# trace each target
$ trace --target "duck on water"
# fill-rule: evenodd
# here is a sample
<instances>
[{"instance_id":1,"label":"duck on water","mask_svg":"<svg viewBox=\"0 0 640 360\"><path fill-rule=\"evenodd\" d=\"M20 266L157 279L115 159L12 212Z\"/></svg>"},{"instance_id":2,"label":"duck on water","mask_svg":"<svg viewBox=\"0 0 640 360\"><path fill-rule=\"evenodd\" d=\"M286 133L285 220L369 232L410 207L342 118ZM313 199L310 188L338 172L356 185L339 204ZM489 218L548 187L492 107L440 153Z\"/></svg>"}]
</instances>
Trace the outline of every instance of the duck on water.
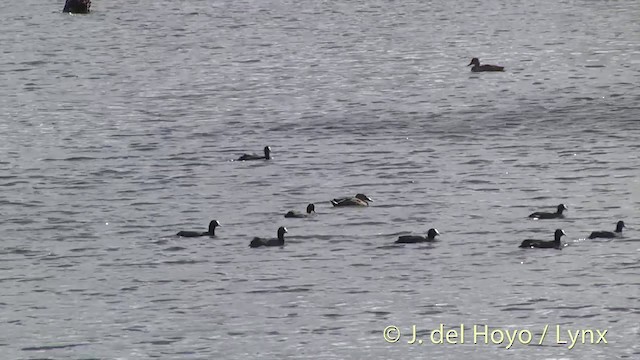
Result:
<instances>
[{"instance_id":1,"label":"duck on water","mask_svg":"<svg viewBox=\"0 0 640 360\"><path fill-rule=\"evenodd\" d=\"M563 204L559 204L555 213L545 212L535 212L531 214L527 217L537 219L547 219L564 218L563 211L568 210L568 208Z\"/></svg>"},{"instance_id":2,"label":"duck on water","mask_svg":"<svg viewBox=\"0 0 640 360\"><path fill-rule=\"evenodd\" d=\"M468 66L474 65L471 69L472 72L483 72L494 71L492 72L500 71L504 71L504 67L502 66L492 65L486 64L480 65L479 59L477 58L472 58L472 59Z\"/></svg>"},{"instance_id":3,"label":"duck on water","mask_svg":"<svg viewBox=\"0 0 640 360\"><path fill-rule=\"evenodd\" d=\"M523 240L519 247L522 248L550 248L561 249L561 237L567 234L561 229L556 229L555 232L553 241L546 241L542 240L530 239Z\"/></svg>"},{"instance_id":4,"label":"duck on water","mask_svg":"<svg viewBox=\"0 0 640 360\"><path fill-rule=\"evenodd\" d=\"M283 216L286 218L304 218L308 217L312 215L312 213L315 213L315 205L311 203L307 205L306 212L307 213L301 213L300 211L292 210L288 212Z\"/></svg>"},{"instance_id":5,"label":"duck on water","mask_svg":"<svg viewBox=\"0 0 640 360\"><path fill-rule=\"evenodd\" d=\"M259 155L254 153L250 154L243 154L239 159L238 157L238 161L261 160L270 160L271 158L270 156L271 150L269 146L265 146L264 149L264 156Z\"/></svg>"},{"instance_id":6,"label":"duck on water","mask_svg":"<svg viewBox=\"0 0 640 360\"><path fill-rule=\"evenodd\" d=\"M285 241L284 238L284 234L288 232L284 226L281 226L277 232L277 238L273 239L267 239L256 237L253 238L249 245L251 248L255 248L263 246L267 247L280 246L284 246Z\"/></svg>"},{"instance_id":7,"label":"duck on water","mask_svg":"<svg viewBox=\"0 0 640 360\"><path fill-rule=\"evenodd\" d=\"M331 204L335 207L350 206L369 206L369 202L374 202L371 198L363 194L359 193L352 197L334 198L336 199L331 200Z\"/></svg>"},{"instance_id":8,"label":"duck on water","mask_svg":"<svg viewBox=\"0 0 640 360\"><path fill-rule=\"evenodd\" d=\"M200 231L181 231L177 233L177 236L184 237L194 237L207 236L214 237L215 235L215 228L222 225L216 220L212 220L209 224L209 226L208 231L204 232Z\"/></svg>"},{"instance_id":9,"label":"duck on water","mask_svg":"<svg viewBox=\"0 0 640 360\"><path fill-rule=\"evenodd\" d=\"M607 231L595 231L593 232L589 235L589 239L600 238L614 238L618 237L622 235L622 229L626 227L623 221L618 221L616 225L616 227L615 232Z\"/></svg>"},{"instance_id":10,"label":"duck on water","mask_svg":"<svg viewBox=\"0 0 640 360\"><path fill-rule=\"evenodd\" d=\"M432 228L427 231L427 236L411 235L405 235L398 238L395 243L413 243L430 242L434 242L436 241L435 237L441 234L439 232L436 228Z\"/></svg>"}]
</instances>

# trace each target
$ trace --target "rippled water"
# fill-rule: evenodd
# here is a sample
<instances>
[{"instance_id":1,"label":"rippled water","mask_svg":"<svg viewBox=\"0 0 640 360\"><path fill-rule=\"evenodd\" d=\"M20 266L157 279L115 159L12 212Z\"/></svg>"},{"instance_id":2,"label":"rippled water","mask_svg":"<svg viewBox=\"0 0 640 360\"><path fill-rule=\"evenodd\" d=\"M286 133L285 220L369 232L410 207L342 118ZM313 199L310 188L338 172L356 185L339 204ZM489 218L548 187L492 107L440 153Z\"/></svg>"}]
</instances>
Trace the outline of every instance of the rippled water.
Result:
<instances>
[{"instance_id":1,"label":"rippled water","mask_svg":"<svg viewBox=\"0 0 640 360\"><path fill-rule=\"evenodd\" d=\"M0 152L0 230L4 234L0 252L0 353L7 359L359 359L405 358L634 359L640 357L640 243L637 229L640 206L640 21L638 1L280 1L94 1L91 16L60 15L61 3L29 1L1 4ZM532 333L532 344L473 344L473 326ZM565 330L606 330L606 344L557 344L556 325ZM566 231L564 250L525 250L517 248L523 238L551 239L556 227ZM281 224L290 229L285 248L249 249L252 236L273 236ZM465 328L465 344L432 345L428 335L442 323L445 329ZM399 234L424 233L432 226L441 230L441 241L435 244L393 245ZM328 199L362 192L375 199L370 208L332 208ZM534 210L552 210L561 202L570 206L566 220L531 221L526 216ZM215 238L176 238L178 229L204 229L212 218L222 222ZM584 240L591 230L612 230L620 218L629 226L621 240ZM471 57L506 67L507 72L472 74L465 65ZM272 146L274 160L267 162L231 162L244 152L260 152L264 145ZM284 219L287 210L303 210L308 202L316 203L317 216L310 219ZM396 343L385 342L382 329L397 325L404 336ZM414 323L424 344L408 344ZM538 346L545 325L550 325L546 340Z\"/></svg>"}]
</instances>

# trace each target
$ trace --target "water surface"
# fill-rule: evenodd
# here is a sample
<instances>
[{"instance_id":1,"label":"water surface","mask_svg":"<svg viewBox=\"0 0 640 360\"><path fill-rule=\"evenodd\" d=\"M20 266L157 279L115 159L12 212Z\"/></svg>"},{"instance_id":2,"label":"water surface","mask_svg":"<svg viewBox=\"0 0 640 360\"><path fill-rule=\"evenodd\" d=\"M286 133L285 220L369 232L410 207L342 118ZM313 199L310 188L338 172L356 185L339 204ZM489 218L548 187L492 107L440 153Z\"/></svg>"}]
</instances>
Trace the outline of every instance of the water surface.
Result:
<instances>
[{"instance_id":1,"label":"water surface","mask_svg":"<svg viewBox=\"0 0 640 360\"><path fill-rule=\"evenodd\" d=\"M584 359L633 359L638 357L640 277L638 234L640 143L640 4L636 1L381 1L128 1L94 2L90 16L61 15L62 5L29 1L1 6L0 116L0 158L1 304L0 352L8 359L361 359L365 358ZM532 345L472 344L473 325L532 332ZM607 344L557 344L556 329L607 331ZM435 345L425 341L439 324L468 331L465 345ZM525 238L551 239L557 227L566 231L564 250L524 250L517 247ZM247 245L253 236L273 236L283 224L289 231L285 248L251 249ZM439 243L396 246L393 242L401 234L424 233L433 226L442 232ZM366 209L331 208L329 199L361 192L375 199ZM204 229L212 218L222 222L215 238L184 239L173 236L180 229ZM561 202L569 206L566 220L530 221L526 216L536 210L552 210ZM612 230L621 218L629 227L621 240L584 240L592 230ZM470 73L466 66L472 57L507 67L504 73ZM273 161L232 162L244 152L260 152L264 145L272 146ZM283 214L315 202L318 215L310 219L284 219ZM382 330L394 324L406 335L397 343L384 342ZM414 323L426 343L409 345L407 337ZM545 325L551 325L545 342L537 346Z\"/></svg>"}]
</instances>

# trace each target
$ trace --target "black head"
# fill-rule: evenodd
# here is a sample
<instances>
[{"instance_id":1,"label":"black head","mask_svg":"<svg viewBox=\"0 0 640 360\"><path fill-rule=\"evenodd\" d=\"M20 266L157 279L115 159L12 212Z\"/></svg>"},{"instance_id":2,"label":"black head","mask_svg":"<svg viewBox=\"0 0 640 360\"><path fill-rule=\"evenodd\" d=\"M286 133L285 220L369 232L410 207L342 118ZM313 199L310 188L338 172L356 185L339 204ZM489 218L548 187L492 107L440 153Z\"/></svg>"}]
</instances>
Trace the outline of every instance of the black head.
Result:
<instances>
[{"instance_id":1,"label":"black head","mask_svg":"<svg viewBox=\"0 0 640 360\"><path fill-rule=\"evenodd\" d=\"M479 66L480 64L479 59L474 57L471 61L468 66L475 65L475 66Z\"/></svg>"},{"instance_id":2,"label":"black head","mask_svg":"<svg viewBox=\"0 0 640 360\"><path fill-rule=\"evenodd\" d=\"M279 240L284 241L284 234L288 232L286 228L284 226L280 226L277 233Z\"/></svg>"},{"instance_id":3,"label":"black head","mask_svg":"<svg viewBox=\"0 0 640 360\"><path fill-rule=\"evenodd\" d=\"M309 203L306 209L306 211L309 215L310 214L313 212L315 212L315 205L313 203Z\"/></svg>"},{"instance_id":4,"label":"black head","mask_svg":"<svg viewBox=\"0 0 640 360\"><path fill-rule=\"evenodd\" d=\"M216 220L212 220L209 225L209 233L213 234L217 226L221 226L221 224Z\"/></svg>"},{"instance_id":5,"label":"black head","mask_svg":"<svg viewBox=\"0 0 640 360\"><path fill-rule=\"evenodd\" d=\"M561 214L564 210L568 210L568 206L567 208L564 204L559 204L557 208L557 212Z\"/></svg>"},{"instance_id":6,"label":"black head","mask_svg":"<svg viewBox=\"0 0 640 360\"><path fill-rule=\"evenodd\" d=\"M618 221L616 227L616 232L621 232L624 227L626 227L623 221Z\"/></svg>"},{"instance_id":7,"label":"black head","mask_svg":"<svg viewBox=\"0 0 640 360\"><path fill-rule=\"evenodd\" d=\"M270 154L271 150L269 146L265 146L264 149L265 160L266 159L270 159Z\"/></svg>"},{"instance_id":8,"label":"black head","mask_svg":"<svg viewBox=\"0 0 640 360\"><path fill-rule=\"evenodd\" d=\"M360 193L355 195L355 198L368 202L373 202L373 200L367 196L363 194Z\"/></svg>"},{"instance_id":9,"label":"black head","mask_svg":"<svg viewBox=\"0 0 640 360\"><path fill-rule=\"evenodd\" d=\"M432 228L428 230L427 236L429 239L433 239L436 237L434 236L440 235L439 231L437 229L433 228Z\"/></svg>"},{"instance_id":10,"label":"black head","mask_svg":"<svg viewBox=\"0 0 640 360\"><path fill-rule=\"evenodd\" d=\"M555 241L557 241L559 242L562 236L566 235L566 233L561 229L557 229L556 228L554 238L555 236Z\"/></svg>"}]
</instances>

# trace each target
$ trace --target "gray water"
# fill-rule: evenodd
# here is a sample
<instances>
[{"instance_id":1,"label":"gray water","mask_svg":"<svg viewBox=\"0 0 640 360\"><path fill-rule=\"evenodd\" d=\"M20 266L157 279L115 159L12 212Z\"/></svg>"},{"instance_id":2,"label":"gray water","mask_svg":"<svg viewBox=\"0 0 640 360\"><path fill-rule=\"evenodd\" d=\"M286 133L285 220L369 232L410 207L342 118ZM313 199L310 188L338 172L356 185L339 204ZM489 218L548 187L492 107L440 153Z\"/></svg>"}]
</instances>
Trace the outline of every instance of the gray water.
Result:
<instances>
[{"instance_id":1,"label":"gray water","mask_svg":"<svg viewBox=\"0 0 640 360\"><path fill-rule=\"evenodd\" d=\"M640 240L638 215L640 211L640 2L636 1L234 1L94 1L90 16L61 15L62 1L0 3L0 152L0 232L0 352L2 359L507 359L640 359ZM473 328L486 326L491 330L531 332L531 345L473 341ZM566 231L563 250L518 249L525 238L551 240L556 227ZM254 236L274 237L279 225L289 228L284 248L252 249L247 245ZM433 244L393 245L399 234L425 233L432 226L441 231L440 241ZM465 328L465 344L432 344L428 335L441 324L445 330ZM606 331L607 344L586 342L569 349L567 330ZM369 208L332 208L328 200L361 192L375 199ZM216 238L177 238L177 230L204 230L212 218L221 222ZM532 221L526 215L537 210L553 211L560 202L570 206L566 219ZM622 239L584 240L592 230L612 230L619 219L628 223ZM466 65L472 57L507 67L504 73L471 73ZM260 152L264 145L272 146L273 161L232 162L244 152ZM318 214L310 219L284 219L286 210L302 210L313 201ZM383 329L397 325L403 336L396 344L384 340ZM408 344L413 324L424 344ZM545 325L549 325L547 337L539 344Z\"/></svg>"}]
</instances>

